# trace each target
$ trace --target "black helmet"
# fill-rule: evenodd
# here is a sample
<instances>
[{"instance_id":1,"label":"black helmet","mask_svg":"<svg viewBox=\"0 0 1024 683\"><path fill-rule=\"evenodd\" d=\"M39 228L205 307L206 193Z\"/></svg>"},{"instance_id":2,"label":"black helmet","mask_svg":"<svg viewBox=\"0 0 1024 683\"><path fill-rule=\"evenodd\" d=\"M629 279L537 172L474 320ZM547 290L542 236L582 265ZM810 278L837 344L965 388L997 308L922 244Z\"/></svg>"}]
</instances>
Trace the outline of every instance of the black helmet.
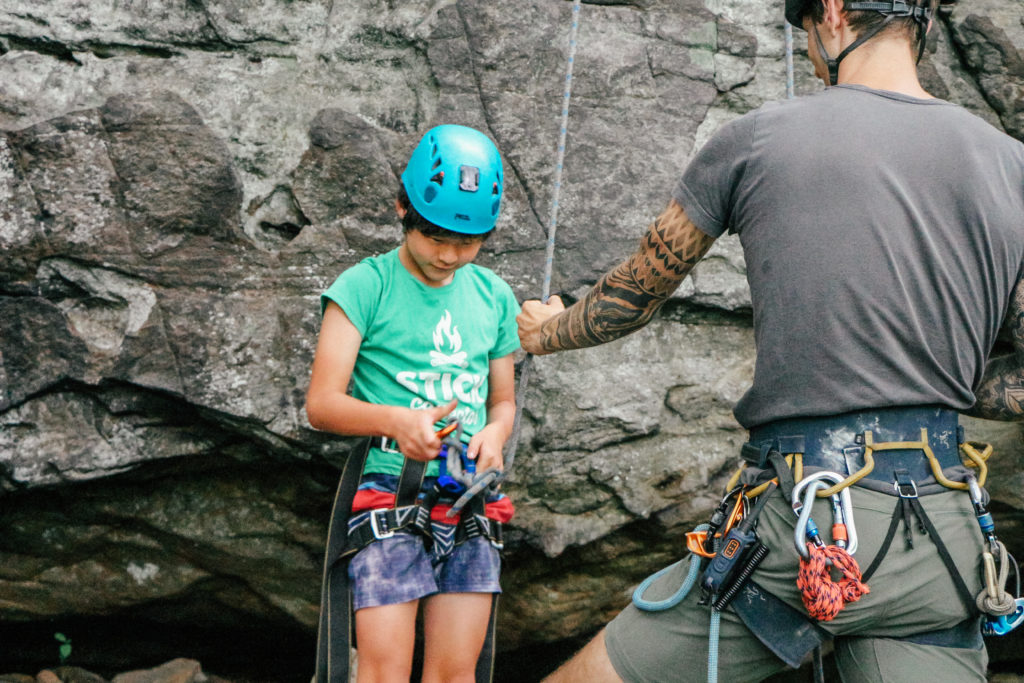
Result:
<instances>
[{"instance_id":1,"label":"black helmet","mask_svg":"<svg viewBox=\"0 0 1024 683\"><path fill-rule=\"evenodd\" d=\"M903 17L912 17L919 23L923 21L926 26L931 17L931 13L926 3L920 5L902 0L887 0L883 1L865 1L851 2L846 5L845 9L849 11L875 11L894 18ZM802 21L802 16L807 7L814 2L820 2L820 0L785 0L785 19L796 28L803 28ZM943 5L954 5L956 0L941 0Z\"/></svg>"},{"instance_id":2,"label":"black helmet","mask_svg":"<svg viewBox=\"0 0 1024 683\"><path fill-rule=\"evenodd\" d=\"M812 0L786 0L785 5L785 18L790 24L797 28L803 28L802 23L802 15L806 6L810 4Z\"/></svg>"},{"instance_id":3,"label":"black helmet","mask_svg":"<svg viewBox=\"0 0 1024 683\"><path fill-rule=\"evenodd\" d=\"M898 18L912 18L918 26L918 50L917 61L919 62L923 54L927 29L932 17L928 1L923 0L922 4L917 4L912 0L878 0L846 2L845 11L875 11L886 16L885 21L860 36L850 45L834 58L829 57L821 43L820 36L816 42L819 52L828 67L829 73L829 85L835 84L838 79L839 62L854 49L876 35L892 20ZM785 17L788 22L798 28L803 28L802 17L807 8L813 3L822 0L785 0ZM946 0L949 5L955 0Z\"/></svg>"}]
</instances>

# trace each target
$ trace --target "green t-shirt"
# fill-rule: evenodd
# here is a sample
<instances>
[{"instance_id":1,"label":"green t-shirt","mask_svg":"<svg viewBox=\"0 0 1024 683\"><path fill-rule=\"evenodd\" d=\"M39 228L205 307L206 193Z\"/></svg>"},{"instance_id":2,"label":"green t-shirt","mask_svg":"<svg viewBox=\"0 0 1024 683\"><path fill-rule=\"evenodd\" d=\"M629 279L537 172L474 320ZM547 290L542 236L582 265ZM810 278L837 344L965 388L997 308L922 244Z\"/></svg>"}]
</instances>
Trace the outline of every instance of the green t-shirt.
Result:
<instances>
[{"instance_id":1,"label":"green t-shirt","mask_svg":"<svg viewBox=\"0 0 1024 683\"><path fill-rule=\"evenodd\" d=\"M436 288L425 285L405 269L396 250L366 259L342 273L321 297L321 312L331 300L340 307L363 337L353 371L353 396L366 402L422 409L445 404L456 398L460 401L452 416L460 420L465 440L486 425L489 361L510 354L519 347L515 317L520 309L510 287L489 269L469 263L455 272L450 284ZM363 472L400 474L403 457L372 448ZM438 463L428 465L427 476L437 475Z\"/></svg>"}]
</instances>

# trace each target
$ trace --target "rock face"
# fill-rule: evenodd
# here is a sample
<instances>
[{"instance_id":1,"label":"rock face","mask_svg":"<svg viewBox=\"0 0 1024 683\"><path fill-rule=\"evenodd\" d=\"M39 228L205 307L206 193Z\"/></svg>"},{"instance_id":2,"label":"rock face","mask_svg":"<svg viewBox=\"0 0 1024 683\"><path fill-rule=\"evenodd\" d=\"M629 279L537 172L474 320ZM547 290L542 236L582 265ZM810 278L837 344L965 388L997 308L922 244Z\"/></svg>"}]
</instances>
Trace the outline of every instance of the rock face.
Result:
<instances>
[{"instance_id":1,"label":"rock face","mask_svg":"<svg viewBox=\"0 0 1024 683\"><path fill-rule=\"evenodd\" d=\"M253 660L253 648L286 665L274 680L309 680L327 514L340 466L352 442L313 432L305 421L303 399L318 328L318 294L346 267L399 243L392 205L401 167L423 130L454 121L488 131L505 155L507 196L498 230L479 259L508 280L522 299L540 293L571 13L569 2L314 0L194 0L165 3L0 0L0 608L0 629L19 654L0 653L0 668L51 662L53 624L73 637L81 663L121 670L194 654L171 633L220 633L220 661ZM655 323L633 336L601 348L537 359L525 403L524 430L508 490L518 506L507 553L500 644L506 652L590 634L627 602L629 589L645 574L679 556L683 533L707 516L745 438L730 410L753 376L753 343L744 265L737 241L721 239ZM771 0L640 0L612 4L594 0L581 12L552 289L576 296L626 253L665 203L682 166L719 125L785 93L782 10ZM993 0L972 0L939 17L920 68L926 87L1024 140L1024 5ZM1020 430L1013 426L971 422L970 435L998 445L992 494L1005 511L1020 510ZM798 31L795 91L817 90ZM116 634L121 626L138 639L115 652L95 634ZM160 636L179 652L160 651Z\"/></svg>"}]
</instances>

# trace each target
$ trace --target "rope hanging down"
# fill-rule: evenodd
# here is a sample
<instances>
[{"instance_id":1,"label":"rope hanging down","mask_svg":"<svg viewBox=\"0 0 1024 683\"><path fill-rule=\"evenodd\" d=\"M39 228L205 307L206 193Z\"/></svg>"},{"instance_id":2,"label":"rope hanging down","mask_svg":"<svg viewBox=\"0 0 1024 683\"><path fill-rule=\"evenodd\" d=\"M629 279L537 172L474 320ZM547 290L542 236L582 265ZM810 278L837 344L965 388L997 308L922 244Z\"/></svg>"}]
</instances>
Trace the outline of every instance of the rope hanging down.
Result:
<instances>
[{"instance_id":1,"label":"rope hanging down","mask_svg":"<svg viewBox=\"0 0 1024 683\"><path fill-rule=\"evenodd\" d=\"M550 296L560 191L567 136L569 107L581 4L581 0L573 0L569 38L569 47L564 85L560 126L557 149L555 170L545 255L541 300L546 303ZM517 399L512 432L506 445L506 455L504 465L504 474L510 473L516 452L521 429L521 419L525 393L527 389L532 366L533 354L527 354L521 366L520 378L516 393Z\"/></svg>"}]
</instances>

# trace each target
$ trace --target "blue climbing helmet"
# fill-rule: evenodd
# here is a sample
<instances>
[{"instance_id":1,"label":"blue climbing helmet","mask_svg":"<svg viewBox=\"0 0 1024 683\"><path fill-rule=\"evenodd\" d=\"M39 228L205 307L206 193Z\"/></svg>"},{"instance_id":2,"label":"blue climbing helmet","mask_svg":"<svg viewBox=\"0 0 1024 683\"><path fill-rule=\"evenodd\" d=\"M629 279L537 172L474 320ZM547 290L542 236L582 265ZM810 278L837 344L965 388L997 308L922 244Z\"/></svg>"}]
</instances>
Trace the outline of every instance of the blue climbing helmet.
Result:
<instances>
[{"instance_id":1,"label":"blue climbing helmet","mask_svg":"<svg viewBox=\"0 0 1024 683\"><path fill-rule=\"evenodd\" d=\"M496 146L486 135L472 128L450 124L433 127L425 134L412 154L401 178L411 204L422 217L436 225L454 232L473 235L485 233L494 228L498 216L503 189L502 161Z\"/></svg>"}]
</instances>

